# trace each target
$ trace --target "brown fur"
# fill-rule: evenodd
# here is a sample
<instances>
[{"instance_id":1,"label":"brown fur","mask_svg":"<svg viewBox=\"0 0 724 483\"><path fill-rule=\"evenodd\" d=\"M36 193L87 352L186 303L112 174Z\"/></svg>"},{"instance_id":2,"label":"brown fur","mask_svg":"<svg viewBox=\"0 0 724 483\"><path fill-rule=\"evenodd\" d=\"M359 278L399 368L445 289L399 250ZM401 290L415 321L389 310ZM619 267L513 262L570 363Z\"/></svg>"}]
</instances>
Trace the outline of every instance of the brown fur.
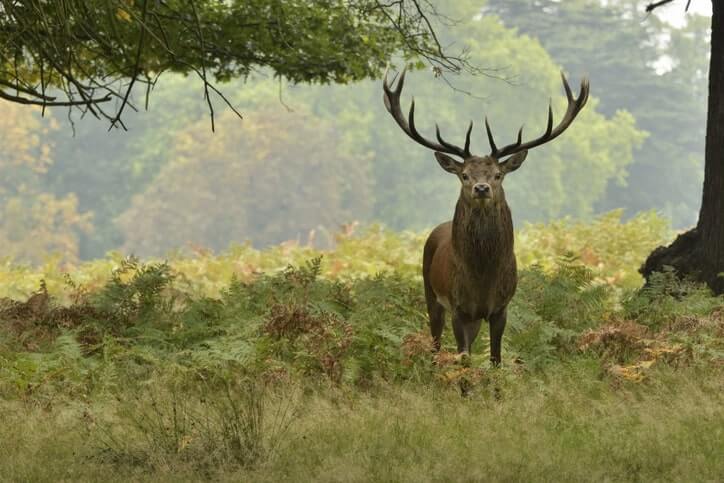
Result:
<instances>
[{"instance_id":1,"label":"brown fur","mask_svg":"<svg viewBox=\"0 0 724 483\"><path fill-rule=\"evenodd\" d=\"M430 325L435 347L439 348L446 310L451 311L453 328L459 352L469 353L483 319L489 321L491 337L491 359L494 364L500 363L500 344L506 320L506 309L515 292L517 281L516 263L513 244L513 225L502 184L504 174L518 167L526 155L516 157L517 166L500 164L492 157L471 157L463 163L459 163L441 154L435 153L443 168L458 175L462 184L453 219L436 227L426 241L423 257L423 274ZM475 185L488 184L491 191L489 197L476 197Z\"/></svg>"}]
</instances>

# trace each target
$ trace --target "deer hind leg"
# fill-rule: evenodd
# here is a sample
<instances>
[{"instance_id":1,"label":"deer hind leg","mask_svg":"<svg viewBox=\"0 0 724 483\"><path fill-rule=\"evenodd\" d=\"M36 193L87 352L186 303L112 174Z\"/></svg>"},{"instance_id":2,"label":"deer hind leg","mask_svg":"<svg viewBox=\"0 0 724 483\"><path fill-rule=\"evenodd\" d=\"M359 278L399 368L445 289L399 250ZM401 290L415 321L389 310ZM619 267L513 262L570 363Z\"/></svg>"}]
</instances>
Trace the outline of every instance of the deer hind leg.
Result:
<instances>
[{"instance_id":1,"label":"deer hind leg","mask_svg":"<svg viewBox=\"0 0 724 483\"><path fill-rule=\"evenodd\" d=\"M436 353L441 349L441 338L445 321L445 311L443 306L434 300L432 303L428 302L428 311L431 335L433 340L433 349Z\"/></svg>"},{"instance_id":2,"label":"deer hind leg","mask_svg":"<svg viewBox=\"0 0 724 483\"><path fill-rule=\"evenodd\" d=\"M490 327L490 343L491 363L495 366L501 365L501 346L503 333L507 322L507 308L495 314L491 315L489 323Z\"/></svg>"},{"instance_id":3,"label":"deer hind leg","mask_svg":"<svg viewBox=\"0 0 724 483\"><path fill-rule=\"evenodd\" d=\"M441 340L445 319L445 308L437 300L437 298L427 279L425 281L425 295L431 334L433 341L433 349L436 353L440 350Z\"/></svg>"}]
</instances>

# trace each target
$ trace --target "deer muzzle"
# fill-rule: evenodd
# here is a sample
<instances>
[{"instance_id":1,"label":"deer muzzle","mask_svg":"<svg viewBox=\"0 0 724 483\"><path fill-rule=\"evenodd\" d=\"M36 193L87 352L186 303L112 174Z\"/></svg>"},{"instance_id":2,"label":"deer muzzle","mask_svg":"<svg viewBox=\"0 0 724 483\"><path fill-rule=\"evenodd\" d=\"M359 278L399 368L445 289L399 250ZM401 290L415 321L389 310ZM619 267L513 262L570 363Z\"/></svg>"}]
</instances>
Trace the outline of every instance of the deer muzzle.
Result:
<instances>
[{"instance_id":1,"label":"deer muzzle","mask_svg":"<svg viewBox=\"0 0 724 483\"><path fill-rule=\"evenodd\" d=\"M473 186L473 197L477 199L490 199L492 196L492 191L490 185L486 183L478 183Z\"/></svg>"}]
</instances>

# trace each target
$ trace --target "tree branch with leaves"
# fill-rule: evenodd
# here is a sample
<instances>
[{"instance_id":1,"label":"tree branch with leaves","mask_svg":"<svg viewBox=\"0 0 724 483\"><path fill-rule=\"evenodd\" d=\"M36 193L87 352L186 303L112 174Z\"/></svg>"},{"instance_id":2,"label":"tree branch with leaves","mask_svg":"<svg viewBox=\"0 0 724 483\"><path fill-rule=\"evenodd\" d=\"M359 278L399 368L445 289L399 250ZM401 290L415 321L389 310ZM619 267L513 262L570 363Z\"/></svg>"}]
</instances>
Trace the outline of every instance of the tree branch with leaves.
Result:
<instances>
[{"instance_id":1,"label":"tree branch with leaves","mask_svg":"<svg viewBox=\"0 0 724 483\"><path fill-rule=\"evenodd\" d=\"M213 98L231 105L216 84L263 69L271 70L274 75L294 83L345 83L378 76L392 56L426 63L439 71L475 70L467 61L465 51L450 55L436 36L434 25L440 15L429 0L318 0L304 1L262 0L237 0L226 2L210 0L0 0L0 99L11 102L47 107L67 107L108 121L111 127L125 128L122 115L127 108L137 110L132 95L135 87L145 86L146 106L154 85L163 72L175 72L197 76L213 122Z\"/></svg>"}]
</instances>

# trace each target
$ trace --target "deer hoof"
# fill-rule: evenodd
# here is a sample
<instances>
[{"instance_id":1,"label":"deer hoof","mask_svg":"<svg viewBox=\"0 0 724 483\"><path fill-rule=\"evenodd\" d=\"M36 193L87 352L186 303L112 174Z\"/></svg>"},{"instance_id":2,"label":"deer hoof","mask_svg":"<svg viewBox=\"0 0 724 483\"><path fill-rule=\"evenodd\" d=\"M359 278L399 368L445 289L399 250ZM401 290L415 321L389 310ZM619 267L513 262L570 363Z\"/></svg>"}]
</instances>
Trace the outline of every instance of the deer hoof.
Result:
<instances>
[{"instance_id":1,"label":"deer hoof","mask_svg":"<svg viewBox=\"0 0 724 483\"><path fill-rule=\"evenodd\" d=\"M471 358L468 352L460 352L455 358L456 363L460 364L464 367L470 367L471 365Z\"/></svg>"}]
</instances>

